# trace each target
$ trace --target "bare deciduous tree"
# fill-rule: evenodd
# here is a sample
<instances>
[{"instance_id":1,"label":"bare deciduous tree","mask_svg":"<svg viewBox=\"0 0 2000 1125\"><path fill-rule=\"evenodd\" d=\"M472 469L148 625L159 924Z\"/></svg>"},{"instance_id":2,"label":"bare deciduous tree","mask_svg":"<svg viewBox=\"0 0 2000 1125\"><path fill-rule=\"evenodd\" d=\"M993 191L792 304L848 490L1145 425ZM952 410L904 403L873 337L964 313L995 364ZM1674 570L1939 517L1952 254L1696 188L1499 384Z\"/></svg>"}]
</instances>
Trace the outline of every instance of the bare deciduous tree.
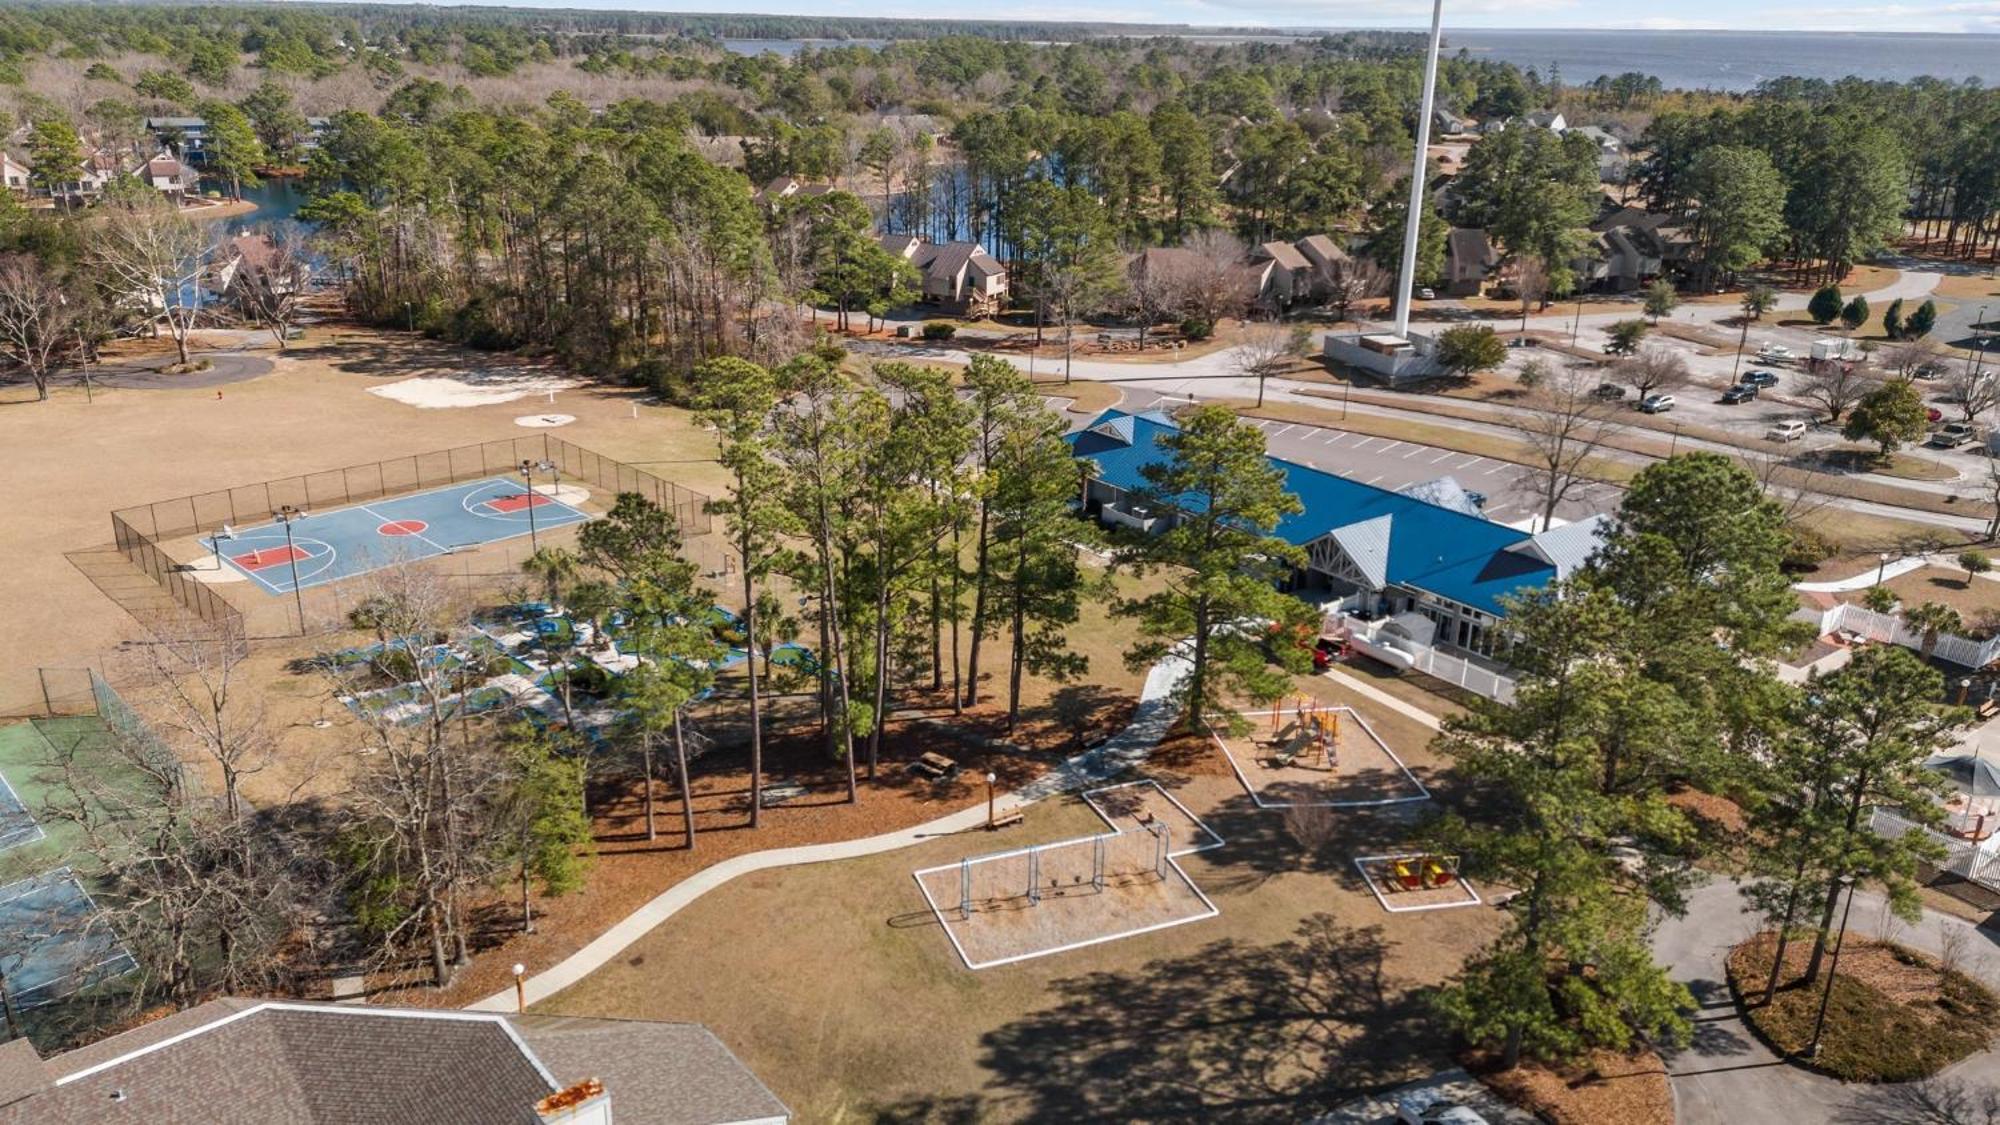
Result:
<instances>
[{"instance_id":1,"label":"bare deciduous tree","mask_svg":"<svg viewBox=\"0 0 2000 1125\"><path fill-rule=\"evenodd\" d=\"M1122 305L1126 313L1137 325L1139 345L1143 351L1147 335L1152 328L1175 315L1183 305L1185 299L1183 282L1178 270L1164 264L1157 268L1129 270Z\"/></svg>"},{"instance_id":2,"label":"bare deciduous tree","mask_svg":"<svg viewBox=\"0 0 2000 1125\"><path fill-rule=\"evenodd\" d=\"M1902 377L1913 377L1918 369L1937 360L1939 354L1936 344L1926 339L1900 341L1881 355L1879 361L1882 367Z\"/></svg>"},{"instance_id":3,"label":"bare deciduous tree","mask_svg":"<svg viewBox=\"0 0 2000 1125\"><path fill-rule=\"evenodd\" d=\"M191 361L188 342L200 311L201 282L208 276L215 253L213 237L205 227L182 214L165 199L149 194L106 204L92 238L91 261L103 274L114 301L166 326L177 348L178 362L184 369Z\"/></svg>"},{"instance_id":4,"label":"bare deciduous tree","mask_svg":"<svg viewBox=\"0 0 2000 1125\"><path fill-rule=\"evenodd\" d=\"M1811 365L1797 385L1796 395L1824 409L1829 423L1836 423L1875 386L1876 381L1865 374L1858 365L1839 361L1821 361Z\"/></svg>"},{"instance_id":5,"label":"bare deciduous tree","mask_svg":"<svg viewBox=\"0 0 2000 1125\"><path fill-rule=\"evenodd\" d=\"M1231 351L1231 361L1238 373L1256 380L1257 390L1256 406L1264 406L1266 380L1287 371L1298 350L1294 332L1281 323L1270 322L1249 326L1242 334L1241 341Z\"/></svg>"},{"instance_id":6,"label":"bare deciduous tree","mask_svg":"<svg viewBox=\"0 0 2000 1125\"><path fill-rule=\"evenodd\" d=\"M141 647L143 690L180 758L212 766L220 781L224 810L232 820L241 820L247 813L241 791L243 781L270 767L276 749L260 691L241 680L247 649L239 636L212 628L197 620L185 617L156 629L157 642Z\"/></svg>"},{"instance_id":7,"label":"bare deciduous tree","mask_svg":"<svg viewBox=\"0 0 2000 1125\"><path fill-rule=\"evenodd\" d=\"M1183 248L1189 252L1177 270L1181 280L1184 310L1189 314L1217 323L1225 317L1240 315L1248 304L1243 266L1246 260L1245 249L1240 241L1221 231L1206 231L1188 240Z\"/></svg>"},{"instance_id":8,"label":"bare deciduous tree","mask_svg":"<svg viewBox=\"0 0 2000 1125\"><path fill-rule=\"evenodd\" d=\"M1549 271L1543 259L1533 256L1522 256L1516 264L1513 286L1521 306L1521 331L1526 332L1531 307L1546 307L1546 300L1551 289Z\"/></svg>"},{"instance_id":9,"label":"bare deciduous tree","mask_svg":"<svg viewBox=\"0 0 2000 1125\"><path fill-rule=\"evenodd\" d=\"M1619 379L1633 388L1642 399L1649 395L1673 390L1688 383L1690 379L1690 370L1686 359L1678 352L1662 348L1647 348L1617 362L1613 370Z\"/></svg>"},{"instance_id":10,"label":"bare deciduous tree","mask_svg":"<svg viewBox=\"0 0 2000 1125\"><path fill-rule=\"evenodd\" d=\"M0 260L0 353L27 372L41 400L47 400L49 382L64 353L79 342L75 333L78 305L72 304L61 287L31 255L13 253Z\"/></svg>"},{"instance_id":11,"label":"bare deciduous tree","mask_svg":"<svg viewBox=\"0 0 2000 1125\"><path fill-rule=\"evenodd\" d=\"M1546 529L1553 519L1558 506L1577 489L1591 479L1586 470L1589 461L1606 440L1622 428L1613 418L1614 404L1595 393L1596 379L1590 368L1573 365L1552 372L1534 384L1517 422L1535 456L1529 467L1529 477L1542 501L1541 526Z\"/></svg>"},{"instance_id":12,"label":"bare deciduous tree","mask_svg":"<svg viewBox=\"0 0 2000 1125\"><path fill-rule=\"evenodd\" d=\"M239 255L234 264L224 293L244 318L270 331L280 351L284 350L313 282L314 260L296 230L280 229L274 233L236 242Z\"/></svg>"},{"instance_id":13,"label":"bare deciduous tree","mask_svg":"<svg viewBox=\"0 0 2000 1125\"><path fill-rule=\"evenodd\" d=\"M1971 423L2000 401L2000 376L1987 369L1961 364L1951 364L1941 380L1942 390L1941 400L1957 406L1964 422Z\"/></svg>"},{"instance_id":14,"label":"bare deciduous tree","mask_svg":"<svg viewBox=\"0 0 2000 1125\"><path fill-rule=\"evenodd\" d=\"M1327 302L1342 320L1350 319L1351 306L1356 303L1386 294L1390 290L1392 279L1389 274L1369 258L1344 257L1328 261L1319 271L1318 283L1327 295Z\"/></svg>"}]
</instances>

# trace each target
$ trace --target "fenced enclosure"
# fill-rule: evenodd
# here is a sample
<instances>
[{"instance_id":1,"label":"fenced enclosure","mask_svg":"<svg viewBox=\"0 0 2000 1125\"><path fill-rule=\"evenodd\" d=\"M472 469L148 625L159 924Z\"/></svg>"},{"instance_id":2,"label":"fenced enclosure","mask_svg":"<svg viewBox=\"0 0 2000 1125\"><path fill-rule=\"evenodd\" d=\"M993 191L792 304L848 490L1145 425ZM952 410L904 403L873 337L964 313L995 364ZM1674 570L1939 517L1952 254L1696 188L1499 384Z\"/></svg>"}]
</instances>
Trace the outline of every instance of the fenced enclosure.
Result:
<instances>
[{"instance_id":1,"label":"fenced enclosure","mask_svg":"<svg viewBox=\"0 0 2000 1125\"><path fill-rule=\"evenodd\" d=\"M706 496L649 472L548 434L535 434L451 448L210 491L114 510L111 517L115 546L191 614L236 636L246 636L244 612L210 584L195 578L187 560L176 559L161 544L185 538L211 535L227 527L264 522L285 506L305 511L346 506L512 473L524 462L545 463L555 479L583 482L609 494L636 493L672 513L684 535L702 535L711 529Z\"/></svg>"}]
</instances>

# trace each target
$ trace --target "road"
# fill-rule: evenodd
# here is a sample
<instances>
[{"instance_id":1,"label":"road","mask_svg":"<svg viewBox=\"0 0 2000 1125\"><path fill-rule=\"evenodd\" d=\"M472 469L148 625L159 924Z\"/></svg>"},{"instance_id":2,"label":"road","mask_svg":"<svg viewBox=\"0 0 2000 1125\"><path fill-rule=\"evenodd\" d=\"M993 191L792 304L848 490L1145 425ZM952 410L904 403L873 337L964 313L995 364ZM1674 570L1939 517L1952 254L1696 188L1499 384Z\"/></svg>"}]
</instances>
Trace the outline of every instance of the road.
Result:
<instances>
[{"instance_id":1,"label":"road","mask_svg":"<svg viewBox=\"0 0 2000 1125\"><path fill-rule=\"evenodd\" d=\"M1846 1085L1779 1060L1745 1025L1727 989L1724 963L1728 950L1758 929L1735 883L1717 879L1693 891L1685 917L1664 920L1654 935L1655 956L1676 980L1688 985L1698 1004L1691 1044L1665 1053L1680 1125L1735 1125L1742 1122L1932 1121L1937 1119L1896 1113L1896 1091ZM1919 924L1907 926L1888 915L1878 895L1855 893L1849 931L1887 938L1935 954L1942 950L1947 932L1963 935L1962 969L1992 986L2000 987L2000 946L1994 933L1957 918L1927 910ZM1943 1071L1943 1078L1976 1086L2000 1088L2000 1051L1988 1050Z\"/></svg>"}]
</instances>

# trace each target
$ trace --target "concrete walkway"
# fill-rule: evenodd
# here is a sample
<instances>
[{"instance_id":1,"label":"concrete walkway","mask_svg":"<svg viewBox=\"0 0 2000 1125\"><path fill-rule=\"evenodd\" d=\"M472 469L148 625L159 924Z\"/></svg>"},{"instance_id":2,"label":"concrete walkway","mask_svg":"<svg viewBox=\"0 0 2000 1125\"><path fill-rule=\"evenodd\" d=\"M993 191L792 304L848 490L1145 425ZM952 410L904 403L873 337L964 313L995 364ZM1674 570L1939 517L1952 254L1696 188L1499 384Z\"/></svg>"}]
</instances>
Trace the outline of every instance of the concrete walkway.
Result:
<instances>
[{"instance_id":1,"label":"concrete walkway","mask_svg":"<svg viewBox=\"0 0 2000 1125\"><path fill-rule=\"evenodd\" d=\"M1728 950L1760 928L1734 881L1717 879L1691 893L1686 916L1664 920L1653 941L1657 960L1692 991L1698 1004L1692 1041L1686 1048L1664 1052L1676 1101L1678 1125L1752 1122L1869 1120L1868 1101L1881 1088L1841 1083L1777 1058L1748 1028L1728 992L1724 963ZM1936 955L1949 933L1957 933L1962 944L1961 967L1965 972L2000 989L2000 936L1963 920L1928 910L1914 927L1889 916L1879 895L1857 892L1848 925L1850 933L1884 937ZM1948 1068L1941 1077L1976 1086L2000 1087L2000 1052L1989 1049Z\"/></svg>"},{"instance_id":2,"label":"concrete walkway","mask_svg":"<svg viewBox=\"0 0 2000 1125\"><path fill-rule=\"evenodd\" d=\"M1384 691L1349 673L1337 668L1329 668L1322 675L1336 683L1433 730L1443 730L1442 723L1437 716Z\"/></svg>"},{"instance_id":3,"label":"concrete walkway","mask_svg":"<svg viewBox=\"0 0 2000 1125\"><path fill-rule=\"evenodd\" d=\"M972 830L985 823L987 809L983 801L965 810L902 830L854 840L749 853L737 856L702 870L658 895L563 961L526 979L526 1001L531 1004L545 1000L607 964L639 939L704 894L744 874L755 871L866 856L912 846L937 837ZM1178 709L1171 697L1174 686L1187 673L1187 661L1172 655L1149 671L1132 723L1101 746L1068 759L1035 781L997 799L996 810L1002 814L1108 779L1142 763L1171 726ZM517 996L512 986L467 1006L475 1011L514 1011Z\"/></svg>"}]
</instances>

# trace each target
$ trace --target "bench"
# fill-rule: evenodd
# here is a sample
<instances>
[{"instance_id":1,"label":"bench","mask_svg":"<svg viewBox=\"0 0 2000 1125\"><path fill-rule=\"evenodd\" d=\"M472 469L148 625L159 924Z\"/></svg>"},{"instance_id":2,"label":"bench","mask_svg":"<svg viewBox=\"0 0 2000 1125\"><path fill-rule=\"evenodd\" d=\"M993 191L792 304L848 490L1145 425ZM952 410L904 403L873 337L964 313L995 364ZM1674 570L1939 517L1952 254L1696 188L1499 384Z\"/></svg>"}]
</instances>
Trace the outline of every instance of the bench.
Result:
<instances>
[{"instance_id":1,"label":"bench","mask_svg":"<svg viewBox=\"0 0 2000 1125\"><path fill-rule=\"evenodd\" d=\"M806 796L807 790L804 785L794 781L786 781L765 785L761 791L761 804L766 807L780 804Z\"/></svg>"},{"instance_id":2,"label":"bench","mask_svg":"<svg viewBox=\"0 0 2000 1125\"><path fill-rule=\"evenodd\" d=\"M955 760L934 752L926 752L908 767L913 771L936 780L943 780L955 777L960 767Z\"/></svg>"},{"instance_id":3,"label":"bench","mask_svg":"<svg viewBox=\"0 0 2000 1125\"><path fill-rule=\"evenodd\" d=\"M2000 701L1989 698L1980 702L1976 708L1976 715L1979 720L1988 720L2000 714Z\"/></svg>"},{"instance_id":4,"label":"bench","mask_svg":"<svg viewBox=\"0 0 2000 1125\"><path fill-rule=\"evenodd\" d=\"M995 830L1016 826L1022 824L1024 820L1024 814L1020 812L1015 812L997 818L991 822L991 828Z\"/></svg>"}]
</instances>

